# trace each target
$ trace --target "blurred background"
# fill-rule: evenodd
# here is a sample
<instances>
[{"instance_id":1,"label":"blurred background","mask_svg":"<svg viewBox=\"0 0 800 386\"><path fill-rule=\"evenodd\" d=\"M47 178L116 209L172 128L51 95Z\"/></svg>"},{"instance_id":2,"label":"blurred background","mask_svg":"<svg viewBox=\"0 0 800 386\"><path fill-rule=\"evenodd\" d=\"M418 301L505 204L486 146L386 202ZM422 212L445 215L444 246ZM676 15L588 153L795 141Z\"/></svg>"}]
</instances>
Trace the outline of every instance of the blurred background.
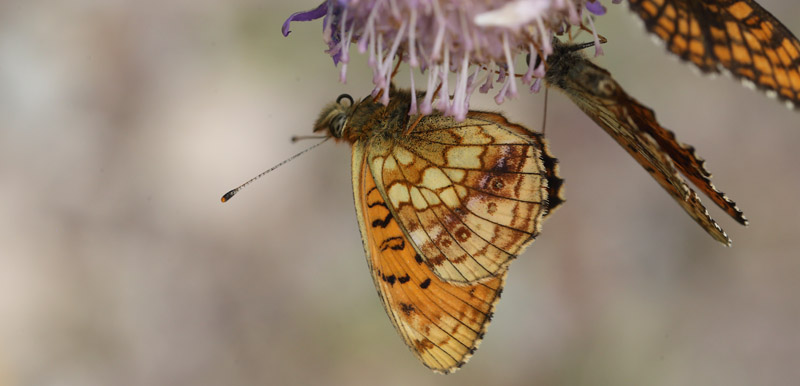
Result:
<instances>
[{"instance_id":1,"label":"blurred background","mask_svg":"<svg viewBox=\"0 0 800 386\"><path fill-rule=\"evenodd\" d=\"M699 228L621 148L560 93L550 92L547 133L566 182L567 203L548 220L539 239L512 265L506 289L484 343L467 366L449 377L431 374L408 352L380 306L365 261L353 208L348 146L328 144L275 171L223 206L221 194L312 143L290 144L289 136L308 133L321 107L345 91L359 97L372 90L364 56L353 56L348 83L342 86L321 39L321 22L293 24L293 34L284 39L279 28L290 13L315 7L319 1L56 1L3 0L0 9L0 385L96 385L405 384L678 385L784 385L800 378L800 226L800 151L800 114L728 79L700 77L652 42L626 7L609 5L609 14L596 20L599 31L610 39L599 61L631 94L656 111L661 122L706 158L716 185L732 197L752 222L743 228L714 207L709 209L734 240L733 248L723 247ZM525 95L498 107L486 96L475 96L472 108L502 111L513 121L541 130L543 95ZM800 2L758 0L793 30L800 34Z\"/></svg>"}]
</instances>

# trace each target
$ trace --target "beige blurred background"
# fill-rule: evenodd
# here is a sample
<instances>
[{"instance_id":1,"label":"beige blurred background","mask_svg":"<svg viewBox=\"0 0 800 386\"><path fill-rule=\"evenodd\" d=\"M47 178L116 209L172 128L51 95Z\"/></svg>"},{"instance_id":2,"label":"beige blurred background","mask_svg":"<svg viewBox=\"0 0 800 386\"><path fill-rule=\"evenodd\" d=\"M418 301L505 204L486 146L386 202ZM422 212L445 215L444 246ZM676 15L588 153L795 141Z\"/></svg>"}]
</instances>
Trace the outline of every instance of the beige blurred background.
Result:
<instances>
[{"instance_id":1,"label":"beige blurred background","mask_svg":"<svg viewBox=\"0 0 800 386\"><path fill-rule=\"evenodd\" d=\"M0 385L149 385L358 384L683 385L787 385L800 378L800 205L800 115L724 77L715 80L699 77L651 42L625 6L612 6L596 25L610 40L600 61L630 93L657 111L660 121L707 159L717 186L736 200L752 222L744 229L715 208L710 210L735 241L732 249L719 245L693 222L630 157L561 94L550 93L547 133L565 179L568 202L546 223L538 241L513 264L506 290L482 347L466 367L446 377L429 373L406 349L382 310L366 267L354 213L349 177L349 147L328 144L275 171L223 206L219 195L311 143L290 145L289 136L308 133L319 108L344 91L360 96L371 90L364 57L354 57L348 84L342 85L321 40L321 23L297 23L288 39L280 35L281 22L293 11L312 8L317 2L223 1L49 1L3 0L0 9ZM486 96L473 98L473 108L501 110L512 120L540 129L543 96L526 94L497 108ZM779 0L759 1L800 34L800 3Z\"/></svg>"}]
</instances>

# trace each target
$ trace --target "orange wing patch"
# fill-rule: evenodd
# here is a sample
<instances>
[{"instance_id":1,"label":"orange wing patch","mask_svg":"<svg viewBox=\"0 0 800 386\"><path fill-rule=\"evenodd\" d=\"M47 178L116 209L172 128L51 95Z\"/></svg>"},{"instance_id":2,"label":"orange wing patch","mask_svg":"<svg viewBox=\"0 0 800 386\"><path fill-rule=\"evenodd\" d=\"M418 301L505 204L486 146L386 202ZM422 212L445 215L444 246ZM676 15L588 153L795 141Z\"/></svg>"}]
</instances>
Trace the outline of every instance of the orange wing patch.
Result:
<instances>
[{"instance_id":1,"label":"orange wing patch","mask_svg":"<svg viewBox=\"0 0 800 386\"><path fill-rule=\"evenodd\" d=\"M489 324L495 304L499 300L507 270L500 270L495 276L479 282L462 285L448 283L438 278L417 252L410 241L404 234L378 189L368 167L363 164L355 181L358 186L356 193L358 212L363 216L360 222L371 271L382 302L392 322L411 350L425 365L435 371L447 373L455 370L465 363L477 348Z\"/></svg>"},{"instance_id":2,"label":"orange wing patch","mask_svg":"<svg viewBox=\"0 0 800 386\"><path fill-rule=\"evenodd\" d=\"M556 162L549 154L541 136L488 114L471 112L466 121L456 125L452 118L437 116L423 117L409 135L395 139L389 146L382 140L369 144L368 162L373 174L380 177L378 188L390 201L390 210L382 221L395 217L422 257L441 280L466 283L500 274L512 259L524 249L538 233L543 214L560 203L560 181L554 169L549 172L545 166L545 159L553 169ZM548 202L550 184L554 188L552 203Z\"/></svg>"},{"instance_id":3,"label":"orange wing patch","mask_svg":"<svg viewBox=\"0 0 800 386\"><path fill-rule=\"evenodd\" d=\"M696 156L694 149L678 142L673 133L659 125L652 110L632 98L618 85L607 71L593 64L570 46L558 43L555 52L548 60L548 70L545 78L548 84L562 90L588 115L610 135L683 207L685 211L715 239L727 245L731 243L730 239L718 224L712 219L695 192L677 172L682 172L718 205L741 224L746 225L747 220L734 202L713 186L710 181L711 175L705 167L705 161Z\"/></svg>"},{"instance_id":4,"label":"orange wing patch","mask_svg":"<svg viewBox=\"0 0 800 386\"><path fill-rule=\"evenodd\" d=\"M669 51L694 64L703 72L716 73L725 70L742 81L784 101L790 107L800 106L800 41L773 15L752 0L629 0L631 9L642 18L647 29L665 42Z\"/></svg>"}]
</instances>

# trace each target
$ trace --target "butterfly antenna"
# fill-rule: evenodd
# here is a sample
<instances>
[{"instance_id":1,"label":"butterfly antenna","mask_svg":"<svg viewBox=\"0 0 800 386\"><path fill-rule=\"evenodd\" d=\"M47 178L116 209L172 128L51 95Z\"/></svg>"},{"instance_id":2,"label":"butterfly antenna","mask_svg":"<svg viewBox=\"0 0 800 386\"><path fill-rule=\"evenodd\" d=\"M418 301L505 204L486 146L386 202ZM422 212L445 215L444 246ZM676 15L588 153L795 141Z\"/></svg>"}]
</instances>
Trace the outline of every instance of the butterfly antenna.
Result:
<instances>
[{"instance_id":1,"label":"butterfly antenna","mask_svg":"<svg viewBox=\"0 0 800 386\"><path fill-rule=\"evenodd\" d=\"M270 168L247 181L236 188L231 190L224 194L221 198L221 202L225 203L228 201L241 190L248 185L272 171L285 164L291 161L309 151L310 151L326 142L330 137L325 137L324 140L302 151L279 163Z\"/></svg>"},{"instance_id":2,"label":"butterfly antenna","mask_svg":"<svg viewBox=\"0 0 800 386\"><path fill-rule=\"evenodd\" d=\"M322 135L318 136L292 136L291 139L291 143L295 143L301 140L314 139L324 139L328 138L328 136Z\"/></svg>"}]
</instances>

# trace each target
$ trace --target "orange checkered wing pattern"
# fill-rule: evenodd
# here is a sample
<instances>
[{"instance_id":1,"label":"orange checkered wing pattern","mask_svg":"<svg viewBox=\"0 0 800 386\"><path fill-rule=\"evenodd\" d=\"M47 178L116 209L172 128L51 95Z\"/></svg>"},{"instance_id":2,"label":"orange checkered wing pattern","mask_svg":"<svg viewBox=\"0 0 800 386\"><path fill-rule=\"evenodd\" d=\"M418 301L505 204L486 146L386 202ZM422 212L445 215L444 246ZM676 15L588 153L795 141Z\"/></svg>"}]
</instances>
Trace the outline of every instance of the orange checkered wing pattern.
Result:
<instances>
[{"instance_id":1,"label":"orange checkered wing pattern","mask_svg":"<svg viewBox=\"0 0 800 386\"><path fill-rule=\"evenodd\" d=\"M704 73L717 73L724 70L745 83L778 98L793 108L800 105L800 41L776 18L753 0L629 0L630 7L644 22L647 29L665 42L668 50L681 58L694 64Z\"/></svg>"},{"instance_id":2,"label":"orange checkered wing pattern","mask_svg":"<svg viewBox=\"0 0 800 386\"><path fill-rule=\"evenodd\" d=\"M467 361L477 348L488 326L496 303L500 298L507 270L498 271L495 276L477 283L457 285L444 281L435 274L402 231L399 223L391 214L386 200L382 197L368 168L361 166L358 177L354 178L357 210L371 272L381 300L392 323L411 350L425 366L442 373L454 371Z\"/></svg>"},{"instance_id":3,"label":"orange checkered wing pattern","mask_svg":"<svg viewBox=\"0 0 800 386\"><path fill-rule=\"evenodd\" d=\"M694 149L677 141L674 134L660 125L651 110L628 95L607 71L593 64L572 46L558 43L555 51L548 60L548 69L545 79L548 84L561 90L589 116L620 144L683 208L690 216L714 238L726 245L730 245L730 239L720 226L712 219L696 193L678 173L681 172L728 214L746 226L747 220L734 202L714 187L710 180L711 176L705 166L705 161L696 155Z\"/></svg>"},{"instance_id":4,"label":"orange checkered wing pattern","mask_svg":"<svg viewBox=\"0 0 800 386\"><path fill-rule=\"evenodd\" d=\"M497 114L470 112L466 120L457 124L452 118L439 115L423 117L412 132L389 143L376 139L370 142L368 164L379 182L378 188L391 204L393 214L426 261L440 278L449 281L466 283L496 275L538 234L542 216L560 202L558 192L551 196L548 187L557 188L561 181L547 174L555 171L555 161L549 154L541 137L520 126L513 125ZM549 173L545 162L551 166Z\"/></svg>"},{"instance_id":5,"label":"orange checkered wing pattern","mask_svg":"<svg viewBox=\"0 0 800 386\"><path fill-rule=\"evenodd\" d=\"M360 105L347 121L365 129L354 134L352 165L354 195L357 215L369 266L381 300L391 321L410 349L426 366L438 372L449 373L463 365L476 350L487 328L503 287L509 263L538 235L543 217L561 203L562 180L558 177L556 160L551 156L541 135L509 122L500 115L473 111L460 123L449 117L434 115L408 120L407 109L394 105L408 100L408 93L397 92L388 106ZM383 118L377 121L388 126L388 131L361 125L358 111L369 111ZM382 112L402 110L403 123L395 126Z\"/></svg>"}]
</instances>

